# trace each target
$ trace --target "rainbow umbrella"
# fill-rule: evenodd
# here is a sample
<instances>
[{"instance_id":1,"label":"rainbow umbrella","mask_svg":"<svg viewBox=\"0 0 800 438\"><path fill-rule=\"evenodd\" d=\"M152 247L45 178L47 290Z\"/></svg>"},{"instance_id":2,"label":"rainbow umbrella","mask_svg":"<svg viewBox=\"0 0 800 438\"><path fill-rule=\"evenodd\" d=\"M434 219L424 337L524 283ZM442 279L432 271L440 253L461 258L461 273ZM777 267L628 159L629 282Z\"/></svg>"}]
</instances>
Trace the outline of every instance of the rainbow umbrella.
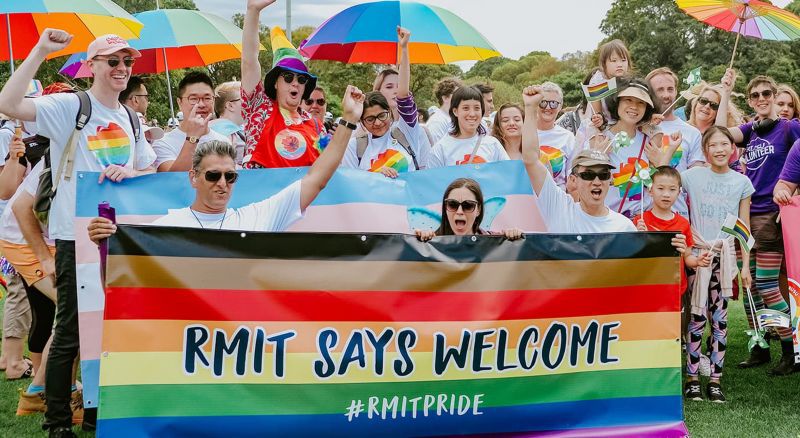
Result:
<instances>
[{"instance_id":1,"label":"rainbow umbrella","mask_svg":"<svg viewBox=\"0 0 800 438\"><path fill-rule=\"evenodd\" d=\"M677 6L691 16L702 22L723 30L736 33L736 39L729 69L733 66L740 36L750 37L769 40L786 41L800 38L800 18L789 12L764 1L756 0L677 0Z\"/></svg>"},{"instance_id":2,"label":"rainbow umbrella","mask_svg":"<svg viewBox=\"0 0 800 438\"><path fill-rule=\"evenodd\" d=\"M72 78L88 78L94 76L84 61L86 60L86 52L82 52L71 55L59 71L59 73Z\"/></svg>"},{"instance_id":3,"label":"rainbow umbrella","mask_svg":"<svg viewBox=\"0 0 800 438\"><path fill-rule=\"evenodd\" d=\"M467 60L483 60L501 55L488 40L469 24L451 12L442 8L419 3L395 1L379 1L356 5L346 9L326 21L302 43L299 49L302 54L310 59L331 60L347 63L365 63L395 64L399 62L396 27L401 26L410 30L412 34L409 44L410 62L420 64L442 64Z\"/></svg>"},{"instance_id":4,"label":"rainbow umbrella","mask_svg":"<svg viewBox=\"0 0 800 438\"><path fill-rule=\"evenodd\" d=\"M116 34L126 39L137 38L144 25L110 0L1 0L0 5L0 17L5 14L5 19L0 19L0 60L25 59L36 44L43 30L47 28L62 29L74 35L73 41L67 48L52 54L47 58L53 58L86 50L87 45L98 36L111 33ZM13 61L11 67L13 73Z\"/></svg>"}]
</instances>

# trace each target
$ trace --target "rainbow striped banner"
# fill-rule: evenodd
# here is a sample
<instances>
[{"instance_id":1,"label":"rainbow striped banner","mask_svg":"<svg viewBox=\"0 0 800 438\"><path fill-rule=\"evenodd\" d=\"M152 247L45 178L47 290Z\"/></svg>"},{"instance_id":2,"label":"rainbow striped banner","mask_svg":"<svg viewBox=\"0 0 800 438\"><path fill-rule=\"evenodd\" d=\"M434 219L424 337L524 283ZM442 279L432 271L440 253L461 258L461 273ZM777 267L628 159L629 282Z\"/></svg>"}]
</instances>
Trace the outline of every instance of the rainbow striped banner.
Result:
<instances>
[{"instance_id":1,"label":"rainbow striped banner","mask_svg":"<svg viewBox=\"0 0 800 438\"><path fill-rule=\"evenodd\" d=\"M686 436L682 420L679 265L667 233L626 233L606 235L535 235L512 243L501 237L460 238L453 236L424 244L406 235L251 233L122 225L109 244L98 432L110 436L385 436L435 436L510 433L516 436Z\"/></svg>"},{"instance_id":2,"label":"rainbow striped banner","mask_svg":"<svg viewBox=\"0 0 800 438\"><path fill-rule=\"evenodd\" d=\"M800 363L800 196L795 196L791 205L781 207L780 215L784 237L784 246L786 258L789 288L789 296L792 334L795 356L795 363Z\"/></svg>"}]
</instances>

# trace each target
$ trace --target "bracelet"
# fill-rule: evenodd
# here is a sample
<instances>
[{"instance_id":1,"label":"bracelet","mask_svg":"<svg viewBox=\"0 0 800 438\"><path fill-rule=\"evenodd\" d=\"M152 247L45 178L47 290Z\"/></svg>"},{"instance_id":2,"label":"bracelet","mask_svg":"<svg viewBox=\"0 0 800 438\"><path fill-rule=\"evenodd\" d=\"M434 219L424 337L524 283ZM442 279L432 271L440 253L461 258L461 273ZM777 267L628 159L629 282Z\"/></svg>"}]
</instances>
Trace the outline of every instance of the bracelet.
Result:
<instances>
[{"instance_id":1,"label":"bracelet","mask_svg":"<svg viewBox=\"0 0 800 438\"><path fill-rule=\"evenodd\" d=\"M340 118L338 124L347 128L354 131L357 129L357 125L353 123L347 121L343 118Z\"/></svg>"}]
</instances>

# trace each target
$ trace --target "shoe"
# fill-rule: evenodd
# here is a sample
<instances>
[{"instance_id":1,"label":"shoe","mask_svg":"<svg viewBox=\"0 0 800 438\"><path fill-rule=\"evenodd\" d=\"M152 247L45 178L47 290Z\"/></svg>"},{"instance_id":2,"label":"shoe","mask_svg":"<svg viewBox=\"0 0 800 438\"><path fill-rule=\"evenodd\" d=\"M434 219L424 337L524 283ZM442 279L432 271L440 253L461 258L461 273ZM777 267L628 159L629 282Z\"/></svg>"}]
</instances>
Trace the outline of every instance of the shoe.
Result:
<instances>
[{"instance_id":1,"label":"shoe","mask_svg":"<svg viewBox=\"0 0 800 438\"><path fill-rule=\"evenodd\" d=\"M77 390L72 392L71 396L70 405L72 412L72 423L76 425L83 423L84 411L82 395L82 390Z\"/></svg>"},{"instance_id":2,"label":"shoe","mask_svg":"<svg viewBox=\"0 0 800 438\"><path fill-rule=\"evenodd\" d=\"M772 376L785 376L797 372L798 367L795 366L795 363L793 345L791 341L781 341L782 352L782 356L778 365L767 373Z\"/></svg>"},{"instance_id":3,"label":"shoe","mask_svg":"<svg viewBox=\"0 0 800 438\"><path fill-rule=\"evenodd\" d=\"M39 412L46 413L46 400L44 391L33 394L28 394L25 390L21 389L19 391L19 399L16 414L18 416L22 416L34 414Z\"/></svg>"},{"instance_id":4,"label":"shoe","mask_svg":"<svg viewBox=\"0 0 800 438\"><path fill-rule=\"evenodd\" d=\"M72 430L71 428L67 427L57 427L49 429L49 438L76 438L76 434Z\"/></svg>"},{"instance_id":5,"label":"shoe","mask_svg":"<svg viewBox=\"0 0 800 438\"><path fill-rule=\"evenodd\" d=\"M756 367L765 364L769 363L771 361L771 357L769 348L764 349L756 345L752 349L748 358L737 365L737 367L742 369Z\"/></svg>"},{"instance_id":6,"label":"shoe","mask_svg":"<svg viewBox=\"0 0 800 438\"><path fill-rule=\"evenodd\" d=\"M684 386L684 395L685 399L689 400L698 401L703 401L701 390L700 381L687 381Z\"/></svg>"},{"instance_id":7,"label":"shoe","mask_svg":"<svg viewBox=\"0 0 800 438\"><path fill-rule=\"evenodd\" d=\"M82 431L87 432L95 432L96 430L97 408L89 408L84 410L84 416L83 421L81 427Z\"/></svg>"},{"instance_id":8,"label":"shoe","mask_svg":"<svg viewBox=\"0 0 800 438\"><path fill-rule=\"evenodd\" d=\"M724 395L720 384L715 382L709 382L706 387L706 391L708 400L715 403L724 403L726 400Z\"/></svg>"},{"instance_id":9,"label":"shoe","mask_svg":"<svg viewBox=\"0 0 800 438\"><path fill-rule=\"evenodd\" d=\"M701 353L699 360L699 373L701 376L708 377L711 375L711 362L709 357Z\"/></svg>"}]
</instances>

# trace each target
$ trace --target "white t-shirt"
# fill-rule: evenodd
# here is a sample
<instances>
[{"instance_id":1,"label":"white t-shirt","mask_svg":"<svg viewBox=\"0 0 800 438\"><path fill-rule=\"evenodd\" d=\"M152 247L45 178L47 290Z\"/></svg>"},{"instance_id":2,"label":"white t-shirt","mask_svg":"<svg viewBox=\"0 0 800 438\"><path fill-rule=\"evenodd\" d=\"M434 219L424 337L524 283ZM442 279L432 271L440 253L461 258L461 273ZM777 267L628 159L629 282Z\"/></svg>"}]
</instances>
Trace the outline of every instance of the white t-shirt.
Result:
<instances>
[{"instance_id":1,"label":"white t-shirt","mask_svg":"<svg viewBox=\"0 0 800 438\"><path fill-rule=\"evenodd\" d=\"M196 228L272 232L284 231L293 223L302 217L300 205L301 181L298 180L274 195L262 201L247 205L237 209L228 209L224 214L205 214L193 211L188 207L169 211L168 214L154 221L152 225Z\"/></svg>"},{"instance_id":2,"label":"white t-shirt","mask_svg":"<svg viewBox=\"0 0 800 438\"><path fill-rule=\"evenodd\" d=\"M553 128L548 130L538 130L538 136L540 148L540 160L547 166L552 169L554 179L557 185L563 189L566 187L566 177L569 172L570 166L570 159L574 151L575 145L575 136L569 131L557 125Z\"/></svg>"},{"instance_id":3,"label":"white t-shirt","mask_svg":"<svg viewBox=\"0 0 800 438\"><path fill-rule=\"evenodd\" d=\"M59 240L74 240L74 220L75 216L77 175L78 171L101 172L111 164L142 170L152 165L156 156L143 134L137 144L127 112L121 104L115 109L109 108L102 104L89 92L92 108L92 117L80 133L74 157L73 173L70 179L61 181L51 207L49 218L49 234L51 238ZM36 124L39 134L50 139L50 154L53 167L52 175L54 179L69 138L75 127L75 120L79 107L79 100L76 94L59 93L33 99L36 109Z\"/></svg>"},{"instance_id":4,"label":"white t-shirt","mask_svg":"<svg viewBox=\"0 0 800 438\"><path fill-rule=\"evenodd\" d=\"M342 167L357 168L377 173L382 167L390 167L399 172L415 171L414 161L411 156L406 150L391 134L391 130L396 128L403 133L416 157L417 162L421 169L426 168L431 148L428 138L421 124L417 122L414 127L409 126L402 118L381 137L375 138L371 133L367 132L368 145L359 164L357 152L358 138L351 138L341 164Z\"/></svg>"},{"instance_id":5,"label":"white t-shirt","mask_svg":"<svg viewBox=\"0 0 800 438\"><path fill-rule=\"evenodd\" d=\"M755 190L749 178L735 171L730 170L723 174L715 173L710 168L704 167L695 167L685 171L681 174L682 182L692 205L690 220L692 225L700 234L704 240L709 241L722 237L719 233L728 214L739 216L739 204L741 200L751 196Z\"/></svg>"},{"instance_id":6,"label":"white t-shirt","mask_svg":"<svg viewBox=\"0 0 800 438\"><path fill-rule=\"evenodd\" d=\"M676 117L675 120L664 120L659 125L663 131L665 140L671 134L675 132L680 131L682 135L682 140L681 144L674 154L670 162L670 166L681 172L686 171L693 163L705 163L705 158L702 149L701 141L702 135L697 128ZM684 217L688 217L688 209L686 201L686 193L684 189L677 199L672 209Z\"/></svg>"},{"instance_id":7,"label":"white t-shirt","mask_svg":"<svg viewBox=\"0 0 800 438\"><path fill-rule=\"evenodd\" d=\"M9 154L10 144L12 142L15 132L13 126L14 125L13 121L6 121L4 126L0 130L0 166L5 166L5 157ZM9 201L4 200L0 200L0 215L4 210Z\"/></svg>"},{"instance_id":8,"label":"white t-shirt","mask_svg":"<svg viewBox=\"0 0 800 438\"><path fill-rule=\"evenodd\" d=\"M427 168L433 168L466 164L469 164L472 152L478 140L477 135L466 139L458 139L450 135L446 135L436 143L429 158ZM485 163L506 160L510 159L507 153L500 142L494 137L490 135L485 135L481 137L481 142L475 155L474 164Z\"/></svg>"},{"instance_id":9,"label":"white t-shirt","mask_svg":"<svg viewBox=\"0 0 800 438\"><path fill-rule=\"evenodd\" d=\"M609 208L608 215L601 217L591 216L583 211L579 203L574 201L572 197L556 185L552 177L548 173L542 189L537 199L539 210L550 233L600 233L636 231L634 224L627 218Z\"/></svg>"},{"instance_id":10,"label":"white t-shirt","mask_svg":"<svg viewBox=\"0 0 800 438\"><path fill-rule=\"evenodd\" d=\"M29 194L35 196L38 186L40 174L44 166L44 160L40 160L37 164L27 175L15 193L8 202L8 206L0 217L0 239L16 244L25 244L27 243L20 229L15 215L14 215L11 207L18 197L24 192ZM54 245L53 240L45 239L48 245Z\"/></svg>"},{"instance_id":11,"label":"white t-shirt","mask_svg":"<svg viewBox=\"0 0 800 438\"><path fill-rule=\"evenodd\" d=\"M431 138L431 142L435 145L440 139L448 135L452 128L452 122L450 116L446 113L437 108L434 113L430 117L426 125Z\"/></svg>"},{"instance_id":12,"label":"white t-shirt","mask_svg":"<svg viewBox=\"0 0 800 438\"><path fill-rule=\"evenodd\" d=\"M165 134L161 139L154 142L153 147L156 157L155 166L157 167L167 161L172 161L176 160L181 151L186 140L187 134L177 128ZM217 140L229 143L231 142L230 137L220 134L210 128L208 133L200 138L198 144L213 140Z\"/></svg>"}]
</instances>

